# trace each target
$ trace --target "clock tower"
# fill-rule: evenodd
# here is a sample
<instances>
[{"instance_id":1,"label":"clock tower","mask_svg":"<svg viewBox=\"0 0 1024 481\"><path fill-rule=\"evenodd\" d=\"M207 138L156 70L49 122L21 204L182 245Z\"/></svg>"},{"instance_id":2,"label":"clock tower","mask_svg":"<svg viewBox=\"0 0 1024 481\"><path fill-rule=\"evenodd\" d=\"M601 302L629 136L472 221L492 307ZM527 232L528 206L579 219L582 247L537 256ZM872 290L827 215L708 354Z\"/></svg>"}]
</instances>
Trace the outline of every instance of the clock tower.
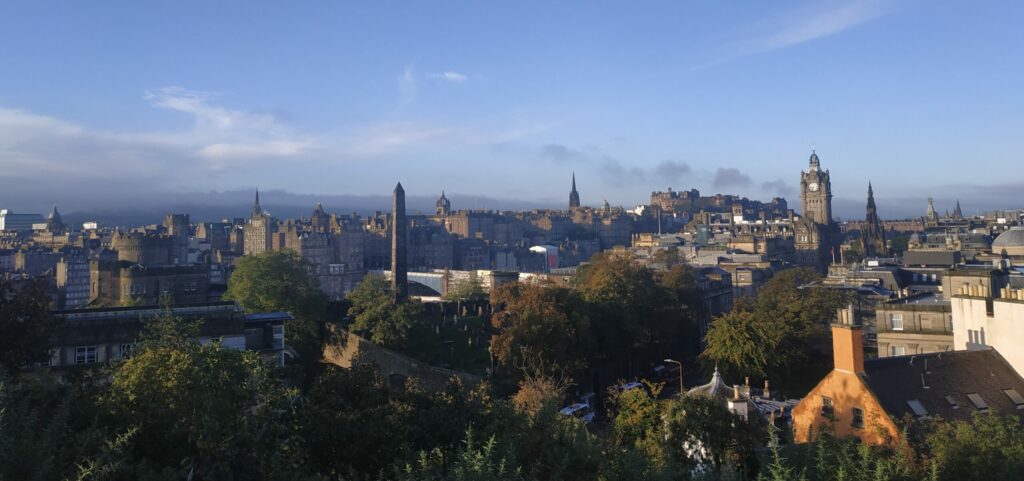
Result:
<instances>
[{"instance_id":1,"label":"clock tower","mask_svg":"<svg viewBox=\"0 0 1024 481\"><path fill-rule=\"evenodd\" d=\"M813 150L809 160L809 171L801 173L801 185L802 215L815 223L828 226L832 224L832 209L831 205L832 195L829 171L822 171L820 167L820 160Z\"/></svg>"}]
</instances>

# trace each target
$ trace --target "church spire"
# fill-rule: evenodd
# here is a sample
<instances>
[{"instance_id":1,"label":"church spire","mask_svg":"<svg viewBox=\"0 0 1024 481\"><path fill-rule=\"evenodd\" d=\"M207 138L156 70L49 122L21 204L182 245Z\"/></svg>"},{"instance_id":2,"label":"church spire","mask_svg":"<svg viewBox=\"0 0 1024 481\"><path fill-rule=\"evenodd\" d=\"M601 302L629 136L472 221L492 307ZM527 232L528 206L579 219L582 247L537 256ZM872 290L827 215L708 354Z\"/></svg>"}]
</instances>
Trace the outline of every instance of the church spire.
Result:
<instances>
[{"instance_id":1,"label":"church spire","mask_svg":"<svg viewBox=\"0 0 1024 481\"><path fill-rule=\"evenodd\" d=\"M580 201L576 186L575 174L573 170L572 179L572 186L569 198L569 205L570 209L580 207Z\"/></svg>"},{"instance_id":2,"label":"church spire","mask_svg":"<svg viewBox=\"0 0 1024 481\"><path fill-rule=\"evenodd\" d=\"M253 214L256 215L262 214L263 211L260 204L258 187L256 190L255 196L255 200L253 208Z\"/></svg>"}]
</instances>

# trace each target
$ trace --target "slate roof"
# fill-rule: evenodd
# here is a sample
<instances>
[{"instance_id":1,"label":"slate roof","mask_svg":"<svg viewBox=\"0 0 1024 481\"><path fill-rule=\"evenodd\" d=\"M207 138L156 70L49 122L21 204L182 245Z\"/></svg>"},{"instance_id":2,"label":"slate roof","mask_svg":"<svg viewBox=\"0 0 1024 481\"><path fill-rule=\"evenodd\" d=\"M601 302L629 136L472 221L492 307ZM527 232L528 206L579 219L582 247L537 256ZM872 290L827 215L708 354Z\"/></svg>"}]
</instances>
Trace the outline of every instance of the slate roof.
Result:
<instances>
[{"instance_id":1,"label":"slate roof","mask_svg":"<svg viewBox=\"0 0 1024 481\"><path fill-rule=\"evenodd\" d=\"M940 417L944 419L968 419L978 410L967 395L977 393L994 413L1016 413L1024 404L1018 407L1004 391L1011 388L1024 397L1024 381L994 348L970 351L957 351L882 358L867 360L862 378L890 416L901 419L906 416L917 417L908 401L918 400L930 417ZM957 407L951 404L946 396L951 396Z\"/></svg>"}]
</instances>

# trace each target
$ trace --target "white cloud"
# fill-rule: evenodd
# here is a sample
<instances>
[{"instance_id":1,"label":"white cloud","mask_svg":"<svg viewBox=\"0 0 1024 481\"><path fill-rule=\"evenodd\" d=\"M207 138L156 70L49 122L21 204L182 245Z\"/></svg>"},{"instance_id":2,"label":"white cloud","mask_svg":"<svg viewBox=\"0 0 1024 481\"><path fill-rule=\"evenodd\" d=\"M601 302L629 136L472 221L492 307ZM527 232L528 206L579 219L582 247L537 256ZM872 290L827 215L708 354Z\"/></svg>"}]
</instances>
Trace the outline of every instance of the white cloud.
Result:
<instances>
[{"instance_id":1,"label":"white cloud","mask_svg":"<svg viewBox=\"0 0 1024 481\"><path fill-rule=\"evenodd\" d=\"M156 108L187 114L192 124L184 129L140 131L101 130L54 117L0 107L0 180L7 186L16 179L51 182L66 186L88 181L116 183L129 178L133 185L157 185L163 188L197 187L214 175L228 171L243 176L271 169L288 169L300 163L307 165L326 165L365 159L386 160L425 150L456 150L520 139L549 129L552 124L501 121L469 124L444 124L396 120L368 122L329 132L301 130L282 122L272 115L225 107L216 103L216 95L177 87L166 87L147 91L144 96ZM410 68L403 76L416 84Z\"/></svg>"},{"instance_id":2,"label":"white cloud","mask_svg":"<svg viewBox=\"0 0 1024 481\"><path fill-rule=\"evenodd\" d=\"M433 80L441 80L450 82L455 83L462 83L468 80L468 76L464 74L453 71L446 71L442 72L436 73L431 73L427 74L427 78Z\"/></svg>"},{"instance_id":3,"label":"white cloud","mask_svg":"<svg viewBox=\"0 0 1024 481\"><path fill-rule=\"evenodd\" d=\"M817 4L791 11L777 18L771 19L755 31L749 31L740 35L740 39L723 46L717 54L718 58L693 69L699 70L753 55L791 47L841 33L854 28L891 12L895 7L895 2L885 2L881 0L843 0L838 2L828 2L824 4Z\"/></svg>"}]
</instances>

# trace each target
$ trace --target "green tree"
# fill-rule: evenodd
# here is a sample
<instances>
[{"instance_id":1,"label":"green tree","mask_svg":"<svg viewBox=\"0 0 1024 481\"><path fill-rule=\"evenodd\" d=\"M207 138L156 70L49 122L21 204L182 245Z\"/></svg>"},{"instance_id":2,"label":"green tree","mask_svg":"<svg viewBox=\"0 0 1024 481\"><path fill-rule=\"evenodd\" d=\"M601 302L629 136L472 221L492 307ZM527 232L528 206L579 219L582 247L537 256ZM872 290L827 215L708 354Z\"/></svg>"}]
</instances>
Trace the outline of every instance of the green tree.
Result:
<instances>
[{"instance_id":1,"label":"green tree","mask_svg":"<svg viewBox=\"0 0 1024 481\"><path fill-rule=\"evenodd\" d=\"M290 250L280 251L270 251L255 255L247 255L236 260L235 268L228 282L228 288L224 295L224 299L238 301L247 312L259 312L283 311L291 313L296 318L285 327L286 340L291 347L298 351L305 364L313 364L319 360L321 349L319 326L325 313L326 299L315 278L309 275L309 263Z\"/></svg>"},{"instance_id":2,"label":"green tree","mask_svg":"<svg viewBox=\"0 0 1024 481\"><path fill-rule=\"evenodd\" d=\"M282 387L273 369L255 352L228 349L217 343L202 345L193 337L188 337L195 325L167 315L150 323L149 331L132 356L116 369L104 403L109 412L108 424L135 430L131 446L132 456L151 468L204 479L233 479L249 477L293 477L300 472L293 469L302 462L302 451L295 449L299 442L290 431L287 419L293 415L292 400L297 392Z\"/></svg>"},{"instance_id":3,"label":"green tree","mask_svg":"<svg viewBox=\"0 0 1024 481\"><path fill-rule=\"evenodd\" d=\"M349 314L355 319L350 328L356 333L369 338L373 343L392 348L401 348L407 345L410 334L417 325L422 306L417 302L403 301L395 305L387 291L388 284L381 275L366 275L360 284L346 297L350 303Z\"/></svg>"},{"instance_id":4,"label":"green tree","mask_svg":"<svg viewBox=\"0 0 1024 481\"><path fill-rule=\"evenodd\" d=\"M715 366L726 375L734 378L744 376L766 377L777 368L789 362L790 354L778 350L783 332L777 329L768 321L751 311L734 310L714 320L705 336L706 346L702 356L706 363Z\"/></svg>"},{"instance_id":5,"label":"green tree","mask_svg":"<svg viewBox=\"0 0 1024 481\"><path fill-rule=\"evenodd\" d=\"M758 441L757 428L755 424L745 420L729 411L721 399L703 396L685 396L680 399L674 399L668 402L665 418L668 425L668 443L673 451L678 463L696 468L700 467L699 471L715 473L723 476L739 474L742 478L757 471L757 462L753 451ZM738 470L732 473L722 472L730 469Z\"/></svg>"},{"instance_id":6,"label":"green tree","mask_svg":"<svg viewBox=\"0 0 1024 481\"><path fill-rule=\"evenodd\" d=\"M17 289L8 281L0 280L0 337L3 341L3 347L0 351L0 375L4 372L11 373L32 364L48 361L51 337L61 323L49 310L51 301L48 294L46 279L34 279Z\"/></svg>"},{"instance_id":7,"label":"green tree","mask_svg":"<svg viewBox=\"0 0 1024 481\"><path fill-rule=\"evenodd\" d=\"M926 437L926 443L939 466L938 480L959 480L976 478L979 473L984 473L984 479L998 481L1024 479L1024 426L1020 417L1013 415L1006 416L982 414L975 413L971 421L954 421L937 423L934 428Z\"/></svg>"},{"instance_id":8,"label":"green tree","mask_svg":"<svg viewBox=\"0 0 1024 481\"><path fill-rule=\"evenodd\" d=\"M713 321L706 338L706 347L701 356L707 365L717 365L730 376L765 376L776 380L778 386L791 387L796 391L810 387L796 384L818 381L828 354L819 351L818 346L827 344L829 325L839 308L846 306L851 297L842 290L808 286L822 277L811 269L799 268L779 272L761 287L753 303L737 303L731 312ZM812 356L819 358L823 362L808 362Z\"/></svg>"}]
</instances>

